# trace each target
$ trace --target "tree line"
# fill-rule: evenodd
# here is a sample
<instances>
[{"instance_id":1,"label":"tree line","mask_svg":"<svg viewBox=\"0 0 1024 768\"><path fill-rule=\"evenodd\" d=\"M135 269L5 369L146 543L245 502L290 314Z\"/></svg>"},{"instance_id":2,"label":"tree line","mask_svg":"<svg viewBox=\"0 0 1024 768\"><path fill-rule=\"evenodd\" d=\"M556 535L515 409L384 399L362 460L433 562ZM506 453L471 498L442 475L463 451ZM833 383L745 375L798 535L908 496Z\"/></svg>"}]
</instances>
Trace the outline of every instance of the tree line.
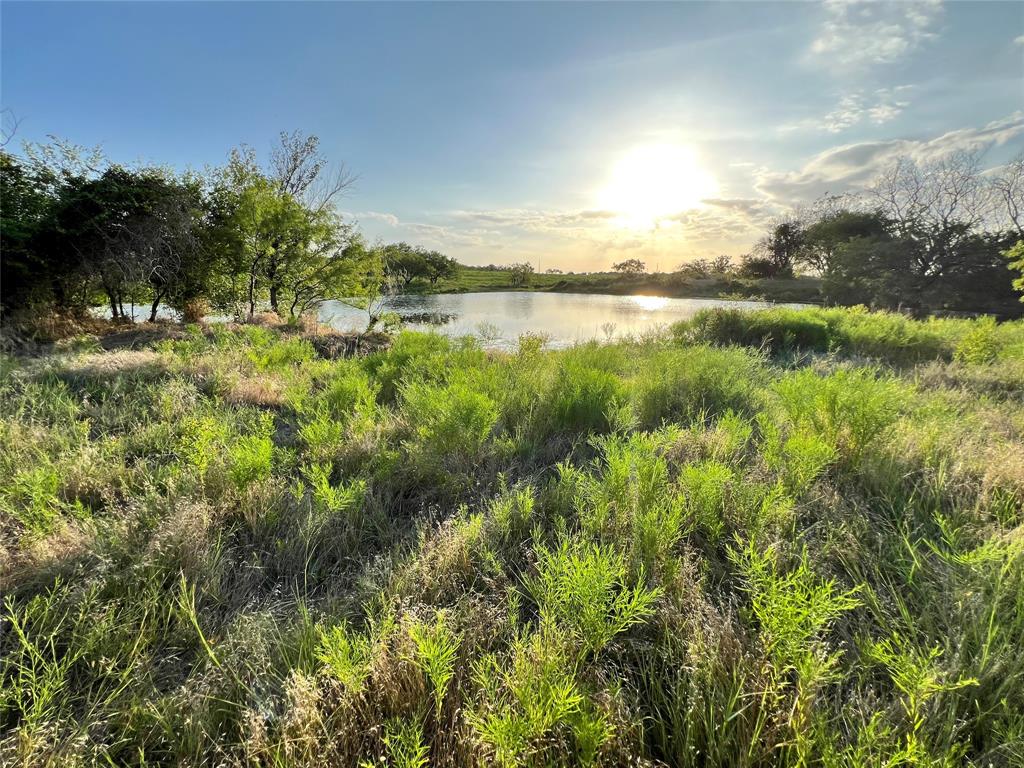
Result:
<instances>
[{"instance_id":1,"label":"tree line","mask_svg":"<svg viewBox=\"0 0 1024 768\"><path fill-rule=\"evenodd\" d=\"M688 278L736 277L756 279L791 278L803 273L820 277L822 297L829 303L866 305L889 308L1017 311L1018 291L1024 291L1024 154L995 171L983 171L978 153L960 152L927 162L902 157L880 174L863 194L827 195L771 221L768 231L738 263L728 256L686 262L675 273ZM612 265L612 271L628 276L644 275L647 266L635 257Z\"/></svg>"},{"instance_id":2,"label":"tree line","mask_svg":"<svg viewBox=\"0 0 1024 768\"><path fill-rule=\"evenodd\" d=\"M1024 154L992 173L983 171L978 153L959 152L929 162L903 157L877 177L865 193L858 195L828 195L773 222L767 234L756 243L753 253L741 259L740 272L751 277L789 277L798 271L821 276L823 297L831 303L913 308L978 310L1013 307L1019 298L1014 286L1014 266L1022 255L1024 236Z\"/></svg>"},{"instance_id":3,"label":"tree line","mask_svg":"<svg viewBox=\"0 0 1024 768\"><path fill-rule=\"evenodd\" d=\"M150 321L157 319L162 304L174 308L192 321L211 309L245 320L265 308L282 316L297 318L329 298L362 300L421 277L433 282L454 272L454 259L410 244L369 245L351 221L344 220L334 204L355 182L343 164L333 164L322 154L317 136L283 132L263 162L250 146L232 150L225 165L199 173L154 166L130 167L110 161L101 153L56 139L45 145L26 145L22 156L0 149L0 245L3 255L0 277L0 312L49 311L80 313L102 302L116 321L135 317L127 304L146 302Z\"/></svg>"}]
</instances>

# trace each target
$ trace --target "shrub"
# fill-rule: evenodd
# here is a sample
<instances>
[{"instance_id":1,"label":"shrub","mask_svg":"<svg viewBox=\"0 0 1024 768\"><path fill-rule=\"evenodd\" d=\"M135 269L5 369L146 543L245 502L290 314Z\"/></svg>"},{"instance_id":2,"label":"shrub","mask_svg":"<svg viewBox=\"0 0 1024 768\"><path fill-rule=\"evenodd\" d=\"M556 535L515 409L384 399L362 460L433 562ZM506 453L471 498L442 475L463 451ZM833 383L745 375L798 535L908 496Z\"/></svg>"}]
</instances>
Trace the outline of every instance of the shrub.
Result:
<instances>
[{"instance_id":1,"label":"shrub","mask_svg":"<svg viewBox=\"0 0 1024 768\"><path fill-rule=\"evenodd\" d=\"M995 360L1000 350L1000 346L995 319L990 317L986 317L977 321L968 333L964 335L956 345L954 356L957 361L975 364L988 363Z\"/></svg>"},{"instance_id":2,"label":"shrub","mask_svg":"<svg viewBox=\"0 0 1024 768\"><path fill-rule=\"evenodd\" d=\"M410 628L409 633L416 647L414 662L425 674L433 689L436 717L440 717L443 703L449 683L454 675L460 639L448 626L442 613L438 613L433 623L416 622Z\"/></svg>"},{"instance_id":3,"label":"shrub","mask_svg":"<svg viewBox=\"0 0 1024 768\"><path fill-rule=\"evenodd\" d=\"M29 530L37 534L49 533L57 521L64 506L57 494L60 488L60 476L56 468L46 462L17 471L9 481L9 486L0 489L0 510L16 519Z\"/></svg>"},{"instance_id":4,"label":"shrub","mask_svg":"<svg viewBox=\"0 0 1024 768\"><path fill-rule=\"evenodd\" d=\"M249 351L248 356L258 370L265 371L280 371L314 359L317 355L310 342L304 339L296 338L277 340L270 334L269 343Z\"/></svg>"},{"instance_id":5,"label":"shrub","mask_svg":"<svg viewBox=\"0 0 1024 768\"><path fill-rule=\"evenodd\" d=\"M830 664L831 660L817 658L819 649L832 622L844 612L857 606L856 589L837 593L835 581L819 580L811 569L805 550L794 568L789 571L781 571L773 551L761 551L753 540L743 548L730 551L730 557L744 576L753 614L760 626L767 651L780 670L800 669L814 658L813 663Z\"/></svg>"},{"instance_id":6,"label":"shrub","mask_svg":"<svg viewBox=\"0 0 1024 768\"><path fill-rule=\"evenodd\" d=\"M421 469L443 467L469 469L463 462L473 462L478 458L498 418L497 406L492 399L461 381L457 381L444 387L417 382L407 385L403 391L402 414L413 429L413 438L405 445L410 455Z\"/></svg>"},{"instance_id":7,"label":"shrub","mask_svg":"<svg viewBox=\"0 0 1024 768\"><path fill-rule=\"evenodd\" d=\"M527 756L542 757L570 753L578 763L591 764L599 750L612 734L611 726L585 695L576 679L577 663L567 640L551 623L543 623L537 631L515 640L506 664L495 655L484 655L473 664L474 678L483 695L480 707L466 716L473 729L499 765L520 765ZM577 749L571 751L567 736L576 742Z\"/></svg>"},{"instance_id":8,"label":"shrub","mask_svg":"<svg viewBox=\"0 0 1024 768\"><path fill-rule=\"evenodd\" d=\"M573 432L605 431L609 428L611 412L624 394L625 389L619 378L610 372L570 362L560 368L551 391L547 395L544 401L546 406L539 418L544 428L548 419L555 429Z\"/></svg>"},{"instance_id":9,"label":"shrub","mask_svg":"<svg viewBox=\"0 0 1024 768\"><path fill-rule=\"evenodd\" d=\"M729 410L746 411L754 404L759 383L765 379L761 359L742 350L726 350L707 347L695 347L662 352L645 361L632 382L632 400L640 425L650 428L656 427L663 422L687 422L698 416L719 415Z\"/></svg>"},{"instance_id":10,"label":"shrub","mask_svg":"<svg viewBox=\"0 0 1024 768\"><path fill-rule=\"evenodd\" d=\"M761 436L761 451L767 467L781 473L788 489L798 493L807 489L811 484L835 458L836 446L826 438L808 426L799 426L784 435L778 426L762 415L759 421Z\"/></svg>"},{"instance_id":11,"label":"shrub","mask_svg":"<svg viewBox=\"0 0 1024 768\"><path fill-rule=\"evenodd\" d=\"M370 413L376 404L376 399L379 388L364 371L356 367L348 367L329 382L323 394L323 401L334 418L343 419L355 413Z\"/></svg>"},{"instance_id":12,"label":"shrub","mask_svg":"<svg viewBox=\"0 0 1024 768\"><path fill-rule=\"evenodd\" d=\"M389 759L387 765L396 768L425 768L430 764L429 757L429 748L424 742L423 727L419 722L413 719L394 718L388 721L384 727L383 741L387 749Z\"/></svg>"},{"instance_id":13,"label":"shrub","mask_svg":"<svg viewBox=\"0 0 1024 768\"><path fill-rule=\"evenodd\" d=\"M712 460L684 467L680 474L679 482L682 489L690 519L702 530L713 544L720 539L725 528L726 505L731 485L736 482L736 475L730 467L717 461Z\"/></svg>"},{"instance_id":14,"label":"shrub","mask_svg":"<svg viewBox=\"0 0 1024 768\"><path fill-rule=\"evenodd\" d=\"M316 656L330 674L345 686L346 690L354 694L361 692L370 673L370 668L373 661L373 647L369 638L359 633L352 632L344 622L325 629L320 629Z\"/></svg>"},{"instance_id":15,"label":"shrub","mask_svg":"<svg viewBox=\"0 0 1024 768\"><path fill-rule=\"evenodd\" d=\"M240 436L228 449L228 462L232 479L240 489L252 483L267 479L271 476L273 462L274 448L272 436L274 429L273 417L268 413L261 413L256 428L252 434Z\"/></svg>"},{"instance_id":16,"label":"shrub","mask_svg":"<svg viewBox=\"0 0 1024 768\"><path fill-rule=\"evenodd\" d=\"M852 459L859 458L868 445L882 436L883 432L894 423L901 411L910 391L890 377L882 376L872 369L843 369L822 377L807 368L781 378L774 388L784 412L792 424L809 429L839 450L840 454Z\"/></svg>"},{"instance_id":17,"label":"shrub","mask_svg":"<svg viewBox=\"0 0 1024 768\"><path fill-rule=\"evenodd\" d=\"M434 333L423 333L401 332L394 340L387 352L371 355L366 362L367 369L380 385L381 396L384 402L393 402L398 396L403 384L416 381L437 382L445 379L452 363L452 343L447 337Z\"/></svg>"},{"instance_id":18,"label":"shrub","mask_svg":"<svg viewBox=\"0 0 1024 768\"><path fill-rule=\"evenodd\" d=\"M673 325L673 332L677 339L720 344L737 344L764 348L773 352L796 348L818 351L828 351L833 340L828 324L820 317L810 311L778 308L769 310L749 311L734 309L715 309L701 310L692 319Z\"/></svg>"},{"instance_id":19,"label":"shrub","mask_svg":"<svg viewBox=\"0 0 1024 768\"><path fill-rule=\"evenodd\" d=\"M564 541L555 549L539 549L536 576L527 580L527 590L538 606L543 620L549 620L567 631L590 652L597 653L616 635L634 625L642 623L652 612L652 607L661 590L647 589L638 583L631 587L627 585L627 566L621 555L611 548L597 545L575 544Z\"/></svg>"}]
</instances>

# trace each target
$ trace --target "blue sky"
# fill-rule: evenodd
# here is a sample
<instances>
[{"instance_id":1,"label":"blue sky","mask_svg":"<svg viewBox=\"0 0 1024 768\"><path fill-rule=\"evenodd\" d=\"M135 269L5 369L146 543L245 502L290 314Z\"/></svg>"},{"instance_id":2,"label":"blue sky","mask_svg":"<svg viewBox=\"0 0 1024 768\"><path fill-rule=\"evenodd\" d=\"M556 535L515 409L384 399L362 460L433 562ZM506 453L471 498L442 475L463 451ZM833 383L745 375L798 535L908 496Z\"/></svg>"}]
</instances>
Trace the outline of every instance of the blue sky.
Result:
<instances>
[{"instance_id":1,"label":"blue sky","mask_svg":"<svg viewBox=\"0 0 1024 768\"><path fill-rule=\"evenodd\" d=\"M371 238L402 239L440 248L471 264L525 260L570 269L602 268L633 255L665 268L695 257L743 253L771 215L822 193L856 189L900 153L926 158L957 148L986 150L985 163L996 166L1024 147L1024 3L700 3L662 4L18 3L0 4L2 28L2 104L20 117L19 138L38 141L53 133L85 145L101 144L110 157L196 167L223 162L230 147L246 142L265 154L278 131L296 129L320 135L326 155L346 162L361 178L342 206Z\"/></svg>"}]
</instances>

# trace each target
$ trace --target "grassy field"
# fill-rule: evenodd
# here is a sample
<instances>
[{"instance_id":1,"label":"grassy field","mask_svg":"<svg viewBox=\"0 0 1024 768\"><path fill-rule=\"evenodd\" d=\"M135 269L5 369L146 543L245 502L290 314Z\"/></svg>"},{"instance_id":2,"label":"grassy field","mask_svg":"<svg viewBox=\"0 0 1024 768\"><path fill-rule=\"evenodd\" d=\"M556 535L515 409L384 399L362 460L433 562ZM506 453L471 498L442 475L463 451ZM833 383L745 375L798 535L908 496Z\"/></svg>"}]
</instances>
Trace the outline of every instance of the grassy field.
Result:
<instances>
[{"instance_id":1,"label":"grassy field","mask_svg":"<svg viewBox=\"0 0 1024 768\"><path fill-rule=\"evenodd\" d=\"M639 294L689 298L749 297L784 302L798 302L817 303L821 301L819 293L820 280L812 277L800 277L789 279L747 279L689 278L673 274L658 274L633 276L614 273L595 273L564 275L543 273L532 275L528 286L513 287L511 274L506 271L488 270L460 265L454 278L439 281L433 285L422 282L412 283L408 292L448 293L520 290L528 290L625 295Z\"/></svg>"},{"instance_id":2,"label":"grassy field","mask_svg":"<svg viewBox=\"0 0 1024 768\"><path fill-rule=\"evenodd\" d=\"M539 337L523 337L516 353L488 353L472 340L403 332L388 350L355 359L321 360L311 339L285 327L194 327L136 349L102 351L94 337L66 341L43 358L0 358L0 592L4 595L0 642L0 764L21 765L327 766L614 765L647 766L1021 766L1024 759L1024 322L916 320L852 310L773 310L760 313L709 312L658 337L546 352Z\"/></svg>"}]
</instances>

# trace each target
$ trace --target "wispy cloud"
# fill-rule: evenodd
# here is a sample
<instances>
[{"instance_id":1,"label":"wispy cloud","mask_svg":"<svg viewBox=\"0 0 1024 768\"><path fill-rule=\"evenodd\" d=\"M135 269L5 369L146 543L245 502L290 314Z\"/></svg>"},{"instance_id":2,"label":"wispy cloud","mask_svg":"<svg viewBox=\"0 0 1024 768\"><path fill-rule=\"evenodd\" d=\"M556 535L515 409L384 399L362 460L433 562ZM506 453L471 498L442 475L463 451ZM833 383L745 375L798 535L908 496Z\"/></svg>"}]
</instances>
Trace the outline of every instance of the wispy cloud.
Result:
<instances>
[{"instance_id":1,"label":"wispy cloud","mask_svg":"<svg viewBox=\"0 0 1024 768\"><path fill-rule=\"evenodd\" d=\"M924 0L917 2L873 2L866 0L828 0L825 4L826 18L819 35L812 43L811 51L817 59L832 62L844 67L863 67L874 64L890 64L903 58L937 35L935 29L943 13L940 0Z\"/></svg>"},{"instance_id":2,"label":"wispy cloud","mask_svg":"<svg viewBox=\"0 0 1024 768\"><path fill-rule=\"evenodd\" d=\"M784 125L779 129L785 132L807 130L839 133L853 127L867 123L881 125L897 118L909 104L907 96L914 86L902 85L889 88L881 88L869 93L860 89L842 96L836 107L820 118L812 118Z\"/></svg>"},{"instance_id":3,"label":"wispy cloud","mask_svg":"<svg viewBox=\"0 0 1024 768\"><path fill-rule=\"evenodd\" d=\"M615 218L617 213L605 210L589 210L567 211L516 208L492 210L454 210L449 215L454 219L466 222L477 222L495 226L514 227L537 232L544 232L589 227Z\"/></svg>"},{"instance_id":4,"label":"wispy cloud","mask_svg":"<svg viewBox=\"0 0 1024 768\"><path fill-rule=\"evenodd\" d=\"M347 212L347 215L358 220L368 220L379 221L393 227L399 227L400 223L398 217L393 214L374 211L368 211L364 212Z\"/></svg>"}]
</instances>

